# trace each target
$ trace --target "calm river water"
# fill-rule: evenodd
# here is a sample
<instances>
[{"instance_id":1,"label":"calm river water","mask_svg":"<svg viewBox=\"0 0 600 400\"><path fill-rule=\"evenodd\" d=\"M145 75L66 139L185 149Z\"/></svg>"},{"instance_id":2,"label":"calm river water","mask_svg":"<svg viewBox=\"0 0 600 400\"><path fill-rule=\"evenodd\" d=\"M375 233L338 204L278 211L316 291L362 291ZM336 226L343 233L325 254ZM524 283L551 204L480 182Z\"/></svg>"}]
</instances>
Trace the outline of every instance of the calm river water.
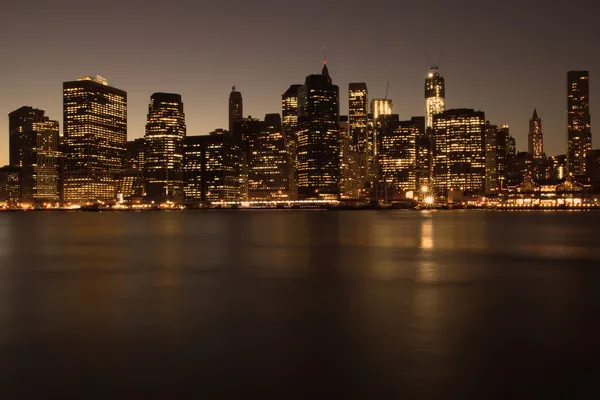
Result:
<instances>
[{"instance_id":1,"label":"calm river water","mask_svg":"<svg viewBox=\"0 0 600 400\"><path fill-rule=\"evenodd\" d=\"M282 210L132 213L0 213L0 399L70 398L101 399L249 398L414 399L429 398L581 398L586 391L597 393L600 347L600 213L554 212L342 212Z\"/></svg>"}]
</instances>

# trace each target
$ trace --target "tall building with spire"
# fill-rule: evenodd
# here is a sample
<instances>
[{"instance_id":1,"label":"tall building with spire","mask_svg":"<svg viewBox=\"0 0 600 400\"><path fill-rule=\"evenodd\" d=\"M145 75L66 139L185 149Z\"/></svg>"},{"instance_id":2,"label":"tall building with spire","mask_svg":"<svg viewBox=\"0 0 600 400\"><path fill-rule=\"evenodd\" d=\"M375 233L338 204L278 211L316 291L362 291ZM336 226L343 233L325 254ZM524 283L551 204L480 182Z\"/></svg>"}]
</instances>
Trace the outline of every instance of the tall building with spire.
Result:
<instances>
[{"instance_id":1,"label":"tall building with spire","mask_svg":"<svg viewBox=\"0 0 600 400\"><path fill-rule=\"evenodd\" d=\"M568 83L567 92L568 96L567 101L568 126L567 143L567 170L569 174L576 175L583 175L587 172L585 166L587 154L592 150L591 120L589 106L589 71L569 71L567 78Z\"/></svg>"},{"instance_id":2,"label":"tall building with spire","mask_svg":"<svg viewBox=\"0 0 600 400\"><path fill-rule=\"evenodd\" d=\"M426 116L426 129L430 129L433 128L433 115L440 114L445 111L445 79L440 75L438 66L433 65L430 70L425 81L425 94Z\"/></svg>"},{"instance_id":3,"label":"tall building with spire","mask_svg":"<svg viewBox=\"0 0 600 400\"><path fill-rule=\"evenodd\" d=\"M542 120L538 117L537 110L538 109L534 109L533 117L530 120L528 140L528 153L532 159L540 159L544 157L543 139L542 124Z\"/></svg>"},{"instance_id":4,"label":"tall building with spire","mask_svg":"<svg viewBox=\"0 0 600 400\"><path fill-rule=\"evenodd\" d=\"M235 86L233 86L229 98L229 132L234 134L233 130L236 122L240 121L243 117L243 100L241 92L237 91Z\"/></svg>"},{"instance_id":5,"label":"tall building with spire","mask_svg":"<svg viewBox=\"0 0 600 400\"><path fill-rule=\"evenodd\" d=\"M340 194L340 146L339 123L339 86L333 85L326 61L321 74L309 75L300 91L299 100L298 162L298 199L338 199Z\"/></svg>"},{"instance_id":6,"label":"tall building with spire","mask_svg":"<svg viewBox=\"0 0 600 400\"><path fill-rule=\"evenodd\" d=\"M149 200L160 202L169 200L178 201L183 200L184 181L183 176L184 140L186 136L186 130L185 117L181 95L168 93L153 93L148 110L145 138L144 171L144 176L146 180L146 195Z\"/></svg>"}]
</instances>

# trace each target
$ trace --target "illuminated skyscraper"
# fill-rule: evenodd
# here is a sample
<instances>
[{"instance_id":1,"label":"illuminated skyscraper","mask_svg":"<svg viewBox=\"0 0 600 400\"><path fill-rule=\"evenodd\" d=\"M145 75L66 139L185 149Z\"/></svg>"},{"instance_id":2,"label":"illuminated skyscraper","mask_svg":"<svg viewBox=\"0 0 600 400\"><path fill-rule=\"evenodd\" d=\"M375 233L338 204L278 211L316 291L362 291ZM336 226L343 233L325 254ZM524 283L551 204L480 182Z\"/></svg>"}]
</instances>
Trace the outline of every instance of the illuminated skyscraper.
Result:
<instances>
[{"instance_id":1,"label":"illuminated skyscraper","mask_svg":"<svg viewBox=\"0 0 600 400\"><path fill-rule=\"evenodd\" d=\"M146 195L148 200L159 202L170 200L175 201L183 201L183 160L184 154L183 145L186 133L185 115L181 95L168 93L156 93L152 95L148 110L145 139L146 145L144 156L144 174L146 181Z\"/></svg>"},{"instance_id":2,"label":"illuminated skyscraper","mask_svg":"<svg viewBox=\"0 0 600 400\"><path fill-rule=\"evenodd\" d=\"M186 201L219 202L240 201L239 184L239 169L240 155L238 141L227 131L218 129L208 135L190 136L185 137L185 176L186 182L185 195Z\"/></svg>"},{"instance_id":3,"label":"illuminated skyscraper","mask_svg":"<svg viewBox=\"0 0 600 400\"><path fill-rule=\"evenodd\" d=\"M240 149L239 145L230 132L221 129L217 129L204 138L203 170L202 187L203 192L202 199L206 201L215 202L223 202L240 201Z\"/></svg>"},{"instance_id":4,"label":"illuminated skyscraper","mask_svg":"<svg viewBox=\"0 0 600 400\"><path fill-rule=\"evenodd\" d=\"M289 194L293 199L297 199L297 179L298 157L297 151L298 143L297 135L299 127L299 92L303 85L295 85L291 85L287 91L282 96L282 123L287 147L288 155L292 167L293 181L291 184L293 191Z\"/></svg>"},{"instance_id":5,"label":"illuminated skyscraper","mask_svg":"<svg viewBox=\"0 0 600 400\"><path fill-rule=\"evenodd\" d=\"M233 134L233 131L235 123L243 118L243 100L241 92L236 91L235 85L230 93L229 100L229 132Z\"/></svg>"},{"instance_id":6,"label":"illuminated skyscraper","mask_svg":"<svg viewBox=\"0 0 600 400\"><path fill-rule=\"evenodd\" d=\"M349 135L352 142L353 150L360 156L358 168L359 175L355 178L359 179L358 185L364 186L367 180L369 171L369 166L371 158L369 140L369 110L368 91L366 83L349 83L349 113L348 117Z\"/></svg>"},{"instance_id":7,"label":"illuminated skyscraper","mask_svg":"<svg viewBox=\"0 0 600 400\"><path fill-rule=\"evenodd\" d=\"M567 169L569 174L576 175L585 175L585 162L587 155L592 148L591 121L589 106L589 71L570 71L567 78L568 82L567 92L568 92L567 108L568 120Z\"/></svg>"},{"instance_id":8,"label":"illuminated skyscraper","mask_svg":"<svg viewBox=\"0 0 600 400\"><path fill-rule=\"evenodd\" d=\"M15 166L5 166L0 168L0 206L4 205L10 208L14 208L18 207L21 200L21 167Z\"/></svg>"},{"instance_id":9,"label":"illuminated skyscraper","mask_svg":"<svg viewBox=\"0 0 600 400\"><path fill-rule=\"evenodd\" d=\"M544 158L543 139L542 124L542 120L538 116L537 111L538 110L534 109L533 117L530 121L529 133L528 138L528 153L532 159L539 159Z\"/></svg>"},{"instance_id":10,"label":"illuminated skyscraper","mask_svg":"<svg viewBox=\"0 0 600 400\"><path fill-rule=\"evenodd\" d=\"M143 171L144 167L146 143L144 138L139 138L132 141L128 141L126 147L126 164L127 169L132 170L139 171Z\"/></svg>"},{"instance_id":11,"label":"illuminated skyscraper","mask_svg":"<svg viewBox=\"0 0 600 400\"><path fill-rule=\"evenodd\" d=\"M373 99L371 102L371 107L370 112L372 120L372 127L370 131L371 135L369 139L369 153L373 160L376 160L378 149L378 140L377 136L381 127L380 116L391 115L393 111L393 103L391 99L384 98L386 99Z\"/></svg>"},{"instance_id":12,"label":"illuminated skyscraper","mask_svg":"<svg viewBox=\"0 0 600 400\"><path fill-rule=\"evenodd\" d=\"M339 100L339 87L333 84L326 64L324 64L322 74L308 76L300 92L299 101L300 114L298 138L298 195L300 199L338 199L340 193L339 186L340 179Z\"/></svg>"},{"instance_id":13,"label":"illuminated skyscraper","mask_svg":"<svg viewBox=\"0 0 600 400\"><path fill-rule=\"evenodd\" d=\"M290 196L291 185L292 181L290 160L287 152L280 114L267 114L259 132L252 142L248 155L249 166L248 171L248 186L249 200L288 200Z\"/></svg>"},{"instance_id":14,"label":"illuminated skyscraper","mask_svg":"<svg viewBox=\"0 0 600 400\"><path fill-rule=\"evenodd\" d=\"M63 83L63 104L64 108L63 129L63 150L65 154L64 193L64 202L76 204L93 203L99 201L115 201L119 183L119 176L125 166L127 135L127 95L125 91L108 86L107 81L100 77L85 77L75 81Z\"/></svg>"},{"instance_id":15,"label":"illuminated skyscraper","mask_svg":"<svg viewBox=\"0 0 600 400\"><path fill-rule=\"evenodd\" d=\"M389 115L382 123L381 135L380 135L378 156L379 174L379 181L384 187L393 189L393 193L412 191L416 191L417 177L417 140L421 131L417 120L405 121L399 121L398 115Z\"/></svg>"},{"instance_id":16,"label":"illuminated skyscraper","mask_svg":"<svg viewBox=\"0 0 600 400\"><path fill-rule=\"evenodd\" d=\"M499 131L498 126L486 123L485 130L485 162L486 166L485 173L485 194L497 194L499 190L498 165L498 137Z\"/></svg>"},{"instance_id":17,"label":"illuminated skyscraper","mask_svg":"<svg viewBox=\"0 0 600 400\"><path fill-rule=\"evenodd\" d=\"M36 206L40 206L46 203L55 203L59 201L59 161L61 154L58 150L59 143L59 125L57 121L50 120L45 114L44 110L40 110L29 107L22 107L9 114L9 130L11 163L15 166L21 167L21 202Z\"/></svg>"},{"instance_id":18,"label":"illuminated skyscraper","mask_svg":"<svg viewBox=\"0 0 600 400\"><path fill-rule=\"evenodd\" d=\"M433 128L433 116L441 113L445 111L445 79L439 74L439 70L437 66L432 66L432 67L425 81L425 93L426 115L426 129L430 129Z\"/></svg>"},{"instance_id":19,"label":"illuminated skyscraper","mask_svg":"<svg viewBox=\"0 0 600 400\"><path fill-rule=\"evenodd\" d=\"M434 186L439 191L455 190L476 193L484 192L485 186L485 116L483 112L470 109L457 109L446 111L440 114L436 114L433 119L434 155Z\"/></svg>"},{"instance_id":20,"label":"illuminated skyscraper","mask_svg":"<svg viewBox=\"0 0 600 400\"><path fill-rule=\"evenodd\" d=\"M339 130L340 140L340 198L346 200L359 198L361 189L364 189L364 179L361 179L360 166L364 166L365 152L358 153L355 143L350 133L350 129L348 120L348 116L340 116Z\"/></svg>"}]
</instances>

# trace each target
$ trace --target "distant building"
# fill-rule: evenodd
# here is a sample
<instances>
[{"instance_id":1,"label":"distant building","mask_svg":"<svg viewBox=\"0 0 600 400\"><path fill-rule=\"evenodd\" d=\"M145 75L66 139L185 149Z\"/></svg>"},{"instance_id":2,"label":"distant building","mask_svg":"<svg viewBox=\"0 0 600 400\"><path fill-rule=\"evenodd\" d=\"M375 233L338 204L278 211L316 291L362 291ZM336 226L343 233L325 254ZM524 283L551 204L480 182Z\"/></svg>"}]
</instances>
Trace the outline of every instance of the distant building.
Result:
<instances>
[{"instance_id":1,"label":"distant building","mask_svg":"<svg viewBox=\"0 0 600 400\"><path fill-rule=\"evenodd\" d=\"M146 143L144 138L139 138L132 141L128 141L126 147L126 169L131 170L140 171L144 170L145 159L145 155Z\"/></svg>"},{"instance_id":2,"label":"distant building","mask_svg":"<svg viewBox=\"0 0 600 400\"><path fill-rule=\"evenodd\" d=\"M249 174L251 150L256 144L257 140L261 134L264 125L262 121L251 116L249 116L237 122L234 126L234 141L238 144L240 153L239 170L239 181L240 201L249 201ZM294 194L296 192L295 185L294 187Z\"/></svg>"},{"instance_id":3,"label":"distant building","mask_svg":"<svg viewBox=\"0 0 600 400\"><path fill-rule=\"evenodd\" d=\"M20 183L21 171L21 167L15 166L6 166L1 168L0 169L0 206L5 205L6 207L13 208L17 207L21 202L21 187Z\"/></svg>"},{"instance_id":4,"label":"distant building","mask_svg":"<svg viewBox=\"0 0 600 400\"><path fill-rule=\"evenodd\" d=\"M592 149L591 121L589 105L590 105L589 86L589 71L569 71L567 77L567 106L568 124L567 169L569 174L574 175L585 175L585 163L587 155Z\"/></svg>"},{"instance_id":5,"label":"distant building","mask_svg":"<svg viewBox=\"0 0 600 400\"><path fill-rule=\"evenodd\" d=\"M391 114L383 119L381 133L379 140L378 160L379 170L379 183L389 190L391 189L394 193L416 191L417 187L417 141L421 133L421 128L415 120L407 121L399 121L398 115Z\"/></svg>"},{"instance_id":6,"label":"distant building","mask_svg":"<svg viewBox=\"0 0 600 400\"><path fill-rule=\"evenodd\" d=\"M506 181L507 179L506 172L509 159L516 155L516 142L510 133L510 129L508 125L504 125L498 128L496 142L497 164L498 188L500 192L506 188Z\"/></svg>"},{"instance_id":7,"label":"distant building","mask_svg":"<svg viewBox=\"0 0 600 400\"><path fill-rule=\"evenodd\" d=\"M521 184L527 176L533 179L533 164L528 152L520 152L515 155L508 158L505 172L506 178L505 183L506 187L515 186Z\"/></svg>"},{"instance_id":8,"label":"distant building","mask_svg":"<svg viewBox=\"0 0 600 400\"><path fill-rule=\"evenodd\" d=\"M64 186L64 202L76 204L94 203L100 201L115 201L120 181L119 174L125 169L125 163L127 136L127 92L107 85L107 81L100 77L85 77L75 81L63 83L63 103L64 107L63 130L63 148L65 159Z\"/></svg>"},{"instance_id":9,"label":"distant building","mask_svg":"<svg viewBox=\"0 0 600 400\"><path fill-rule=\"evenodd\" d=\"M60 201L59 190L59 164L61 156L59 149L59 124L45 116L45 112L31 107L22 107L9 114L9 130L11 162L13 166L21 167L21 201L32 206L42 206L46 204L54 204Z\"/></svg>"},{"instance_id":10,"label":"distant building","mask_svg":"<svg viewBox=\"0 0 600 400\"><path fill-rule=\"evenodd\" d=\"M240 155L239 144L227 130L217 129L208 135L188 136L185 140L185 201L190 202L235 202L240 201L239 179L239 168Z\"/></svg>"},{"instance_id":11,"label":"distant building","mask_svg":"<svg viewBox=\"0 0 600 400\"><path fill-rule=\"evenodd\" d=\"M500 182L498 174L498 137L499 131L498 126L486 123L485 132L485 154L486 160L485 183L485 193L489 195L497 194L500 190L499 185Z\"/></svg>"},{"instance_id":12,"label":"distant building","mask_svg":"<svg viewBox=\"0 0 600 400\"><path fill-rule=\"evenodd\" d=\"M298 138L297 136L299 128L299 92L303 85L296 84L290 86L286 92L282 96L282 121L283 129L286 141L291 164L293 169L293 175L294 181L292 184L295 188L297 179L298 157L297 149L298 147ZM297 197L297 192L291 196L295 198Z\"/></svg>"},{"instance_id":13,"label":"distant building","mask_svg":"<svg viewBox=\"0 0 600 400\"><path fill-rule=\"evenodd\" d=\"M186 134L186 126L183 101L180 94L162 93L154 93L151 98L148 110L145 139L144 164L144 176L146 180L146 200L158 202L183 200L183 160L184 156L183 145Z\"/></svg>"},{"instance_id":14,"label":"distant building","mask_svg":"<svg viewBox=\"0 0 600 400\"><path fill-rule=\"evenodd\" d=\"M433 116L434 157L434 185L437 191L444 193L451 190L473 193L482 193L485 189L485 116L483 112L470 109L453 109Z\"/></svg>"},{"instance_id":15,"label":"distant building","mask_svg":"<svg viewBox=\"0 0 600 400\"><path fill-rule=\"evenodd\" d=\"M349 120L348 116L341 116L339 125L340 145L340 198L344 200L354 200L359 198L361 190L364 186L361 176L361 165L365 166L363 163L366 153L357 151L357 146L351 134L351 129L349 125Z\"/></svg>"},{"instance_id":16,"label":"distant building","mask_svg":"<svg viewBox=\"0 0 600 400\"><path fill-rule=\"evenodd\" d=\"M301 90L299 102L300 106L300 113L298 139L298 199L313 199L336 200L340 195L340 159L339 116L339 87L333 84L326 63L320 75L311 75L306 78L305 84Z\"/></svg>"},{"instance_id":17,"label":"distant building","mask_svg":"<svg viewBox=\"0 0 600 400\"><path fill-rule=\"evenodd\" d=\"M254 138L253 144L249 151L248 160L249 164L248 175L248 186L249 200L289 200L292 180L292 170L286 146L280 114L267 114L257 137Z\"/></svg>"},{"instance_id":18,"label":"distant building","mask_svg":"<svg viewBox=\"0 0 600 400\"><path fill-rule=\"evenodd\" d=\"M379 147L378 134L381 129L381 116L392 115L393 111L393 103L391 99L384 98L386 99L373 99L371 102L370 113L371 119L372 117L371 124L369 143L370 146L369 153L373 161L376 161L378 148Z\"/></svg>"},{"instance_id":19,"label":"distant building","mask_svg":"<svg viewBox=\"0 0 600 400\"><path fill-rule=\"evenodd\" d=\"M230 93L229 100L229 132L233 133L234 127L236 122L237 122L243 118L243 100L241 92L236 91L235 85Z\"/></svg>"},{"instance_id":20,"label":"distant building","mask_svg":"<svg viewBox=\"0 0 600 400\"><path fill-rule=\"evenodd\" d=\"M428 189L431 184L432 160L432 139L430 134L426 130L425 123L425 117L414 117L411 119L419 129L419 134L417 138L416 149L417 153L416 158L416 166L417 170L416 175L416 182L417 190L426 186Z\"/></svg>"},{"instance_id":21,"label":"distant building","mask_svg":"<svg viewBox=\"0 0 600 400\"><path fill-rule=\"evenodd\" d=\"M352 151L361 156L358 162L359 174L355 178L359 180L357 184L361 186L365 185L368 178L371 159L369 139L369 106L368 91L366 83L350 83L348 93L349 103L348 126L348 134L351 141Z\"/></svg>"},{"instance_id":22,"label":"distant building","mask_svg":"<svg viewBox=\"0 0 600 400\"><path fill-rule=\"evenodd\" d=\"M528 140L528 144L529 154L531 158L535 160L545 158L543 142L542 121L538 116L536 108L534 110L533 116L530 122Z\"/></svg>"},{"instance_id":23,"label":"distant building","mask_svg":"<svg viewBox=\"0 0 600 400\"><path fill-rule=\"evenodd\" d=\"M592 186L596 192L600 191L600 150L596 149L589 152L587 158L587 163L586 167L587 175L589 178Z\"/></svg>"},{"instance_id":24,"label":"distant building","mask_svg":"<svg viewBox=\"0 0 600 400\"><path fill-rule=\"evenodd\" d=\"M430 129L433 128L433 119L434 115L442 113L445 111L445 80L440 74L437 66L432 66L425 81L425 95L426 129Z\"/></svg>"},{"instance_id":25,"label":"distant building","mask_svg":"<svg viewBox=\"0 0 600 400\"><path fill-rule=\"evenodd\" d=\"M556 156L553 156L549 159L552 166L552 179L564 179L567 175L567 166L566 155L560 155Z\"/></svg>"}]
</instances>

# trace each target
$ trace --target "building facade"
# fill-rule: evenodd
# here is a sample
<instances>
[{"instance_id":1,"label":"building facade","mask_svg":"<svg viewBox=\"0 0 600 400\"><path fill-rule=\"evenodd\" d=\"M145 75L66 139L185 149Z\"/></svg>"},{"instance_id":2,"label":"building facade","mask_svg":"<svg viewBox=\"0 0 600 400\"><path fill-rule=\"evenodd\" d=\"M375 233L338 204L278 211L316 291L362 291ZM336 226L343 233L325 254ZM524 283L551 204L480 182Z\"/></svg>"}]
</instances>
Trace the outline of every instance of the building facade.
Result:
<instances>
[{"instance_id":1,"label":"building facade","mask_svg":"<svg viewBox=\"0 0 600 400\"><path fill-rule=\"evenodd\" d=\"M303 85L296 84L290 86L286 92L282 96L282 121L283 129L287 145L288 153L293 170L293 176L294 180L292 185L295 189L297 180L298 160L298 138L297 136L299 128L299 92ZM291 196L297 199L297 192Z\"/></svg>"},{"instance_id":2,"label":"building facade","mask_svg":"<svg viewBox=\"0 0 600 400\"><path fill-rule=\"evenodd\" d=\"M532 118L530 119L528 141L528 151L532 159L541 159L545 157L544 150L543 142L542 121L538 116L537 110L535 108Z\"/></svg>"},{"instance_id":3,"label":"building facade","mask_svg":"<svg viewBox=\"0 0 600 400\"><path fill-rule=\"evenodd\" d=\"M183 166L184 152L183 147L186 131L184 108L181 95L168 93L154 93L151 97L148 109L145 137L144 164L144 175L146 182L146 196L149 201L159 202L170 201L183 201Z\"/></svg>"},{"instance_id":4,"label":"building facade","mask_svg":"<svg viewBox=\"0 0 600 400\"><path fill-rule=\"evenodd\" d=\"M370 122L371 126L369 132L369 155L372 161L371 163L372 167L371 168L377 169L376 165L378 148L379 148L378 135L381 129L382 123L382 116L393 115L393 100L385 98L383 99L374 99L371 101L370 112L371 121Z\"/></svg>"},{"instance_id":5,"label":"building facade","mask_svg":"<svg viewBox=\"0 0 600 400\"><path fill-rule=\"evenodd\" d=\"M433 116L441 113L445 111L445 80L440 74L437 66L432 66L425 81L425 99L426 121L426 129L430 129L433 128Z\"/></svg>"},{"instance_id":6,"label":"building facade","mask_svg":"<svg viewBox=\"0 0 600 400\"><path fill-rule=\"evenodd\" d=\"M380 185L395 193L416 191L417 187L417 140L421 134L421 130L419 126L414 120L408 121L400 121L398 115L389 115L382 124L378 153L379 181Z\"/></svg>"},{"instance_id":7,"label":"building facade","mask_svg":"<svg viewBox=\"0 0 600 400\"><path fill-rule=\"evenodd\" d=\"M110 86L107 81L100 77L86 77L63 84L63 138L62 149L64 153L64 202L70 204L87 204L102 201L110 202L115 201L120 179L119 174L125 169L125 163L127 136L127 92Z\"/></svg>"},{"instance_id":8,"label":"building facade","mask_svg":"<svg viewBox=\"0 0 600 400\"><path fill-rule=\"evenodd\" d=\"M470 109L453 109L433 116L434 154L434 185L437 191L445 192L452 191L460 191L472 193L482 193L485 189L485 116L483 112Z\"/></svg>"},{"instance_id":9,"label":"building facade","mask_svg":"<svg viewBox=\"0 0 600 400\"><path fill-rule=\"evenodd\" d=\"M229 100L229 132L233 133L235 123L243 118L243 100L241 92L237 91L235 85L230 93Z\"/></svg>"},{"instance_id":10,"label":"building facade","mask_svg":"<svg viewBox=\"0 0 600 400\"><path fill-rule=\"evenodd\" d=\"M9 114L9 125L10 153L12 165L21 167L21 202L37 207L47 204L55 204L60 201L59 190L59 166L61 155L59 151L59 122L51 120L46 116L44 111L28 107L22 107Z\"/></svg>"},{"instance_id":11,"label":"building facade","mask_svg":"<svg viewBox=\"0 0 600 400\"><path fill-rule=\"evenodd\" d=\"M15 166L6 166L1 168L0 169L0 207L13 208L17 208L21 203L21 186L20 182L21 178L21 167Z\"/></svg>"},{"instance_id":12,"label":"building facade","mask_svg":"<svg viewBox=\"0 0 600 400\"><path fill-rule=\"evenodd\" d=\"M248 159L249 164L248 173L248 196L250 201L268 200L289 200L293 181L291 165L286 146L280 114L267 114L257 137L255 137L249 150Z\"/></svg>"},{"instance_id":13,"label":"building facade","mask_svg":"<svg viewBox=\"0 0 600 400\"><path fill-rule=\"evenodd\" d=\"M348 155L350 149L361 158L358 161L359 174L355 178L359 180L358 184L363 187L367 182L371 157L369 139L369 106L368 91L366 83L350 83L348 95L349 101L348 128L348 135L351 141L351 148L346 151Z\"/></svg>"},{"instance_id":14,"label":"building facade","mask_svg":"<svg viewBox=\"0 0 600 400\"><path fill-rule=\"evenodd\" d=\"M339 104L339 87L333 84L326 63L320 75L311 75L306 78L305 84L301 89L299 101L300 113L298 139L298 197L302 200L312 199L335 200L339 198L340 192L340 171Z\"/></svg>"},{"instance_id":15,"label":"building facade","mask_svg":"<svg viewBox=\"0 0 600 400\"><path fill-rule=\"evenodd\" d=\"M574 175L585 175L585 163L587 155L592 148L591 121L590 113L589 78L589 71L569 71L567 77L567 108L568 122L567 145L567 169L569 174Z\"/></svg>"}]
</instances>

